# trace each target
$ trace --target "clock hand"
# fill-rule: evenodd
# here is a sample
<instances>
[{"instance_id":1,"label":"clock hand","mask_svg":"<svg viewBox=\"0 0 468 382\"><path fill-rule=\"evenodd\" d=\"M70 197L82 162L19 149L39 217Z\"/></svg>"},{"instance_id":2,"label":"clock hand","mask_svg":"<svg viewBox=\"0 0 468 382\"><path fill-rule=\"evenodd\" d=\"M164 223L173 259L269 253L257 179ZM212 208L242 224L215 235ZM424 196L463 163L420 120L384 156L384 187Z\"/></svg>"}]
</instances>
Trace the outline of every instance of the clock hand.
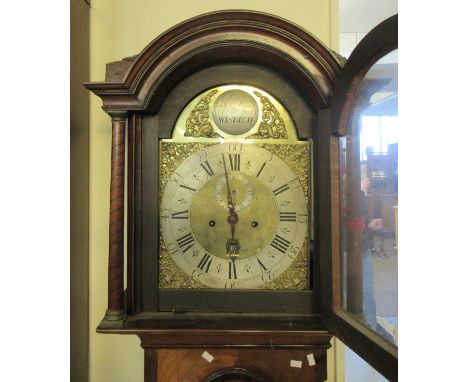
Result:
<instances>
[{"instance_id":1,"label":"clock hand","mask_svg":"<svg viewBox=\"0 0 468 382\"><path fill-rule=\"evenodd\" d=\"M227 173L225 159L223 154L222 156L223 160L224 170L226 181L227 189L227 193L228 207L230 211L230 213L234 212L234 207L230 190L228 177Z\"/></svg>"},{"instance_id":2,"label":"clock hand","mask_svg":"<svg viewBox=\"0 0 468 382\"><path fill-rule=\"evenodd\" d=\"M239 240L235 238L235 227L238 222L238 216L235 210L230 190L229 183L225 161L224 155L222 155L227 188L227 198L229 211L229 215L227 221L230 225L231 231L231 238L227 240L226 246L226 250L229 257L233 260L238 256L239 251L240 247Z\"/></svg>"}]
</instances>

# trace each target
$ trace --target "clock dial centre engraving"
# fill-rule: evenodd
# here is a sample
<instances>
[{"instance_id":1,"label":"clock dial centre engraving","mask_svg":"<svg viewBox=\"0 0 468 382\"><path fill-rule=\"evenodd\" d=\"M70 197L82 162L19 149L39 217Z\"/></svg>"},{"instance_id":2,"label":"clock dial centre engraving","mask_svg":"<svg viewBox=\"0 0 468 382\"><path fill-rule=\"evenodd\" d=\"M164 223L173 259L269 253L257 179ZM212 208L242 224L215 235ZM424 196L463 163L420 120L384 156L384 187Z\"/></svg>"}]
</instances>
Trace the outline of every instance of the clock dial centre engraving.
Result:
<instances>
[{"instance_id":1,"label":"clock dial centre engraving","mask_svg":"<svg viewBox=\"0 0 468 382\"><path fill-rule=\"evenodd\" d=\"M235 211L238 212L244 210L248 207L254 196L254 190L252 184L248 176L240 173L228 174L229 183L231 188L232 198ZM217 181L214 195L216 200L221 207L227 211L228 210L227 190L226 177L222 177Z\"/></svg>"},{"instance_id":2,"label":"clock dial centre engraving","mask_svg":"<svg viewBox=\"0 0 468 382\"><path fill-rule=\"evenodd\" d=\"M278 223L278 209L275 198L267 186L258 180L246 174L229 174L229 182L233 196L234 208L237 218L235 225L235 238L239 241L240 247L237 260L241 260L257 255L271 243ZM200 245L208 252L214 256L225 260L229 259L226 252L226 242L231 236L230 226L228 222L229 212L227 200L226 180L224 175L220 174L211 179L197 191L191 204L190 224L194 235ZM211 220L217 223L210 229L205 229ZM252 221L260 222L257 227L252 227Z\"/></svg>"}]
</instances>

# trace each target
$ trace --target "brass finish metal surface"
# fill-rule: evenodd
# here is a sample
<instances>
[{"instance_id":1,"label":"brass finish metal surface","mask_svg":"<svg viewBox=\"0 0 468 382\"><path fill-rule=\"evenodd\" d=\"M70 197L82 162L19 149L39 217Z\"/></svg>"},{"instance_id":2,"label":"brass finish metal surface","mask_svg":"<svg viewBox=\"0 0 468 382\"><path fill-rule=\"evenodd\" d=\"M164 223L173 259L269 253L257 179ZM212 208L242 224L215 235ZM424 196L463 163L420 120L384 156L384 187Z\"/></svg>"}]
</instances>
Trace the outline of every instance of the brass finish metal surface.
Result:
<instances>
[{"instance_id":1,"label":"brass finish metal surface","mask_svg":"<svg viewBox=\"0 0 468 382\"><path fill-rule=\"evenodd\" d=\"M245 174L230 175L233 185L238 191L238 199L234 203L238 206L241 219L245 217L243 223L239 225L240 237L247 237L254 216L261 216L266 223L259 231L264 233L259 235L255 240L244 241L242 245L247 247L249 254L253 253L266 244L271 241L277 222L278 210L274 201L271 191L266 190L264 185L253 177ZM216 200L216 194L225 192L223 176L218 174L212 177L195 195L190 210L190 220L194 236L212 254L221 258L226 256L223 251L225 242L216 239L220 236L227 236L228 230L228 225L222 225L226 219L227 213L225 207ZM307 202L309 189L308 184L310 165L309 161L310 149L308 142L299 142L295 144L271 144L259 143L251 146L259 147L272 153L284 162L294 174ZM164 140L161 143L161 169L160 195L163 195L167 182L177 176L176 169L190 156L216 144L205 142L180 143ZM308 238L306 237L301 247L294 249L296 257L290 266L280 275L273 280L259 287L261 289L290 289L295 290L306 289L308 285ZM207 287L180 269L173 260L161 236L160 243L160 268L159 287L164 288L187 288L194 289ZM246 205L245 210L239 208L246 200L246 193L248 188L247 184L253 188L255 197ZM208 227L209 221L215 221L217 225L221 226L221 230L213 231L213 238ZM161 218L168 218L168 212L163 208L161 212Z\"/></svg>"},{"instance_id":2,"label":"brass finish metal surface","mask_svg":"<svg viewBox=\"0 0 468 382\"><path fill-rule=\"evenodd\" d=\"M287 110L270 94L255 87L243 85L224 85L206 90L189 102L177 119L171 139L160 141L160 196L161 214L159 287L172 289L203 288L308 289L308 262L310 143L297 140L296 128Z\"/></svg>"},{"instance_id":3,"label":"brass finish metal surface","mask_svg":"<svg viewBox=\"0 0 468 382\"><path fill-rule=\"evenodd\" d=\"M190 111L190 115L186 118L186 128L184 136L189 137L202 137L211 138L220 137L219 134L213 132L213 127L210 121L209 107L211 100L212 96L216 94L219 90L215 89L205 94L201 97L197 97L197 102L194 108Z\"/></svg>"},{"instance_id":4,"label":"brass finish metal surface","mask_svg":"<svg viewBox=\"0 0 468 382\"><path fill-rule=\"evenodd\" d=\"M263 95L259 91L254 91L254 93L260 100L262 104L262 116L260 125L258 126L258 130L256 134L249 136L249 138L254 139L260 139L273 138L277 139L282 138L287 139L288 137L285 124L278 110L275 105L268 97Z\"/></svg>"},{"instance_id":5,"label":"brass finish metal surface","mask_svg":"<svg viewBox=\"0 0 468 382\"><path fill-rule=\"evenodd\" d=\"M296 129L292 119L288 112L279 101L265 91L251 86L241 85L224 85L206 91L194 98L185 108L178 118L174 130L173 139L179 141L185 141L203 138L235 139L240 140L244 139L288 141L292 142L297 141Z\"/></svg>"},{"instance_id":6,"label":"brass finish metal surface","mask_svg":"<svg viewBox=\"0 0 468 382\"><path fill-rule=\"evenodd\" d=\"M242 249L236 260L240 260L249 256L258 254L266 245L272 241L277 224L278 210L272 193L257 178L242 174L252 186L253 199L242 209L242 201L247 201L246 187L244 183L233 176L229 180L231 188L235 192L234 203L238 203L235 208L240 217L236 227L237 236L250 239L242 242ZM190 217L193 234L207 251L215 256L226 259L226 239L230 234L230 228L228 224L224 224L228 215L228 208L213 200L214 195L226 195L226 183L224 175L219 175L212 178L195 196L192 202ZM255 221L259 224L255 229L255 235L252 235L252 225ZM209 222L214 222L215 226L208 230ZM217 193L217 185L224 185Z\"/></svg>"},{"instance_id":7,"label":"brass finish metal surface","mask_svg":"<svg viewBox=\"0 0 468 382\"><path fill-rule=\"evenodd\" d=\"M244 90L240 89L234 89L226 91L219 96L214 104L213 113L215 124L224 132L231 135L239 135L247 133L256 123L259 117L257 104L255 98L250 94Z\"/></svg>"}]
</instances>

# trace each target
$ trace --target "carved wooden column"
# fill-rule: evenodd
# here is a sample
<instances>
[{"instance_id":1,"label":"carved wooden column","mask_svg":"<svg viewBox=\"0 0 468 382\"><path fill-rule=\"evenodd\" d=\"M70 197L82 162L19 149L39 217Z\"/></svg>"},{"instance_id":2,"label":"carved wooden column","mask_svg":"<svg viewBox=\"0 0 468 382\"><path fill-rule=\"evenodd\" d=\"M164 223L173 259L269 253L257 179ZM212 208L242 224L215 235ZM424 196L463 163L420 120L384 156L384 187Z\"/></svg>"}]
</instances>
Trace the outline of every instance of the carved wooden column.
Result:
<instances>
[{"instance_id":1,"label":"carved wooden column","mask_svg":"<svg viewBox=\"0 0 468 382\"><path fill-rule=\"evenodd\" d=\"M124 189L125 171L125 135L126 113L109 113L112 119L112 143L111 166L110 205L109 238L108 288L108 308L106 312L105 319L100 326L121 326L126 318L126 311L124 299L124 199L125 193Z\"/></svg>"}]
</instances>

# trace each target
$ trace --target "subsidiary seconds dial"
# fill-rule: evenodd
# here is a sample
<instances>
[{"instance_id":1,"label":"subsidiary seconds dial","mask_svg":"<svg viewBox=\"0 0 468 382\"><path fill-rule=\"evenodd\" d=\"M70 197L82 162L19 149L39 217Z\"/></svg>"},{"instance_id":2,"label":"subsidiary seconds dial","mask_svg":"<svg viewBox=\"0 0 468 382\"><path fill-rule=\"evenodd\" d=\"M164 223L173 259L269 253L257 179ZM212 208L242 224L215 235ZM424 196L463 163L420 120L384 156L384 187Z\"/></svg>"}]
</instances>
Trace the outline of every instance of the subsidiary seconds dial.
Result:
<instances>
[{"instance_id":1,"label":"subsidiary seconds dial","mask_svg":"<svg viewBox=\"0 0 468 382\"><path fill-rule=\"evenodd\" d=\"M209 146L190 156L179 165L164 190L161 205L161 230L165 246L173 261L188 275L210 288L242 289L257 288L276 279L292 264L307 237L308 227L308 209L304 192L294 172L277 156L267 150L252 144L224 143Z\"/></svg>"}]
</instances>

